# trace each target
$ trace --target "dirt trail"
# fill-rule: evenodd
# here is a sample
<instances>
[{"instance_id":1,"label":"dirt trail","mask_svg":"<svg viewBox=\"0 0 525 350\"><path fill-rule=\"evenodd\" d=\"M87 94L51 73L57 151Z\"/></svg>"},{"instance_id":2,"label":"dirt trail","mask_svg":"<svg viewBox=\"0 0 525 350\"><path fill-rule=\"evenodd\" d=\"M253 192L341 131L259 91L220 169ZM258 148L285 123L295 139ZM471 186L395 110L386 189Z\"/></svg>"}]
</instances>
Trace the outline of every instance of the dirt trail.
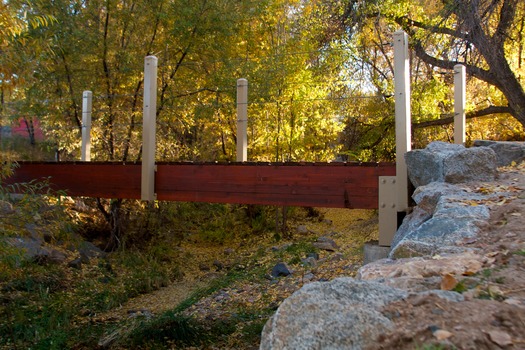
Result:
<instances>
[{"instance_id":1,"label":"dirt trail","mask_svg":"<svg viewBox=\"0 0 525 350\"><path fill-rule=\"evenodd\" d=\"M240 281L217 292L228 297L219 302L216 294L205 297L190 308L187 312L200 319L215 319L229 315L241 305L265 308L270 304L277 305L305 283L316 280L330 279L341 276L353 276L361 264L362 254L361 248L363 243L371 239L377 239L377 215L371 210L320 209L320 217L299 222L291 222L287 223L293 233L299 225L305 227L307 232L294 233L292 239L275 242L272 236L258 237L224 245L211 245L193 240L186 241L178 248L184 258L182 263L183 279L156 291L136 297L119 307L97 316L94 321L105 322L118 322L141 315L149 316L158 315L165 311L172 310L194 292L209 286L213 279L221 277L230 269L251 261L251 265L244 266L248 274L250 270L263 266L269 274L273 265L278 262L275 257L275 250L287 247L298 241L314 241L317 237L326 236L334 240L338 246L336 251L319 251L319 263L314 267L302 265L300 261L292 266L294 273L289 277L277 280L255 278L248 281ZM254 255L262 250L264 254L254 259ZM307 281L303 278L308 274L312 279ZM220 262L221 269L216 266L215 262Z\"/></svg>"}]
</instances>

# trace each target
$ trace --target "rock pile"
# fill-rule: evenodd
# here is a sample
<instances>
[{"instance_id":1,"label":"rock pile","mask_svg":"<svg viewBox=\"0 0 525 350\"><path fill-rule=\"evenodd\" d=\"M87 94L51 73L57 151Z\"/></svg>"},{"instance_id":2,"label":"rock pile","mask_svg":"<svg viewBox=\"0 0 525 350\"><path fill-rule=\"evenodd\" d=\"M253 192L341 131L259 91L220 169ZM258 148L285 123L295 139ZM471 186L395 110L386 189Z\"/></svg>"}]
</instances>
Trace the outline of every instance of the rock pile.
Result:
<instances>
[{"instance_id":1,"label":"rock pile","mask_svg":"<svg viewBox=\"0 0 525 350\"><path fill-rule=\"evenodd\" d=\"M431 294L437 305L464 301L464 295L446 290L446 276L454 280L454 276L470 276L482 270L488 256L472 245L481 229L487 226L490 216L489 204L495 206L513 195L505 188L489 191L484 188L498 177L497 167L521 161L525 158L525 145L521 143L498 143L476 142L477 147L469 148L434 141L426 149L412 151L406 154L410 180L416 188L413 198L416 205L413 211L407 216L394 238L389 258L366 265L359 270L357 278L342 278L323 283L317 282L306 285L283 302L275 314L267 323L262 334L261 349L367 349L383 332L394 329L391 318L378 310L383 307L407 298L417 300ZM453 333L448 332L445 340Z\"/></svg>"}]
</instances>

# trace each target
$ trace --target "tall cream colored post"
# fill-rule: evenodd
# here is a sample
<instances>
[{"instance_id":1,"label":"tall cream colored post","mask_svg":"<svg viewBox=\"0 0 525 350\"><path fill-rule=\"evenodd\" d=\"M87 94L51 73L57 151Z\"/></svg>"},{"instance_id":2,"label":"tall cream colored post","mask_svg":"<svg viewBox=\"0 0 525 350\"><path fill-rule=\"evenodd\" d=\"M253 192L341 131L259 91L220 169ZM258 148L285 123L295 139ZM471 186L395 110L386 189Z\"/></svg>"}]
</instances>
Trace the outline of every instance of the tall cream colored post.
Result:
<instances>
[{"instance_id":1,"label":"tall cream colored post","mask_svg":"<svg viewBox=\"0 0 525 350\"><path fill-rule=\"evenodd\" d=\"M155 172L156 168L155 161L156 139L156 110L157 88L157 65L158 59L154 56L145 56L144 79L143 110L143 133L142 166L141 189L141 199L147 201L151 201L156 199L155 188Z\"/></svg>"},{"instance_id":2,"label":"tall cream colored post","mask_svg":"<svg viewBox=\"0 0 525 350\"><path fill-rule=\"evenodd\" d=\"M466 116L465 112L466 102L466 66L459 64L454 66L454 144L465 144L466 136L465 138L466 126Z\"/></svg>"},{"instance_id":3,"label":"tall cream colored post","mask_svg":"<svg viewBox=\"0 0 525 350\"><path fill-rule=\"evenodd\" d=\"M236 159L239 162L243 162L247 161L247 120L248 116L247 112L248 96L248 83L247 79L242 78L237 80L237 135L236 139L237 141L236 150L237 154Z\"/></svg>"},{"instance_id":4,"label":"tall cream colored post","mask_svg":"<svg viewBox=\"0 0 525 350\"><path fill-rule=\"evenodd\" d=\"M396 181L397 195L396 208L397 212L407 211L409 202L408 187L408 176L406 163L404 157L405 153L411 150L411 121L410 90L410 71L408 49L408 34L401 30L394 33L394 65L395 87L395 114L396 136Z\"/></svg>"},{"instance_id":5,"label":"tall cream colored post","mask_svg":"<svg viewBox=\"0 0 525 350\"><path fill-rule=\"evenodd\" d=\"M92 91L83 91L82 116L82 134L81 157L81 161L90 161L90 152L91 148L90 137L91 124L92 104Z\"/></svg>"}]
</instances>

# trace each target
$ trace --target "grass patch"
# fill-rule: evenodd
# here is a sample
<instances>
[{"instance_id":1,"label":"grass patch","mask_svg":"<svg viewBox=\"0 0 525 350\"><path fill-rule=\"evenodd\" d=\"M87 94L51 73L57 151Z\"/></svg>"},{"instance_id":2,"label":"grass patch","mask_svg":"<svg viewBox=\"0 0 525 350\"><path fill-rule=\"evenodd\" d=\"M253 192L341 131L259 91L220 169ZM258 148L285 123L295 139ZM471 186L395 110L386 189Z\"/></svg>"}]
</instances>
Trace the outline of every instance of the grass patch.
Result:
<instances>
[{"instance_id":1,"label":"grass patch","mask_svg":"<svg viewBox=\"0 0 525 350\"><path fill-rule=\"evenodd\" d=\"M173 311L169 311L149 321L144 321L134 328L128 339L129 345L136 346L148 344L148 345L169 343L175 345L199 345L206 339L202 336L205 329L191 318L184 316L179 313Z\"/></svg>"},{"instance_id":2,"label":"grass patch","mask_svg":"<svg viewBox=\"0 0 525 350\"><path fill-rule=\"evenodd\" d=\"M518 255L525 256L525 249L523 250L521 250L514 253L514 254Z\"/></svg>"},{"instance_id":3,"label":"grass patch","mask_svg":"<svg viewBox=\"0 0 525 350\"><path fill-rule=\"evenodd\" d=\"M234 282L243 279L247 275L239 271L232 270L225 275L214 280L207 287L201 288L195 291L187 298L177 305L177 307L173 309L173 312L178 313L183 311L190 307L194 304L201 299L206 297L223 288L226 288Z\"/></svg>"}]
</instances>

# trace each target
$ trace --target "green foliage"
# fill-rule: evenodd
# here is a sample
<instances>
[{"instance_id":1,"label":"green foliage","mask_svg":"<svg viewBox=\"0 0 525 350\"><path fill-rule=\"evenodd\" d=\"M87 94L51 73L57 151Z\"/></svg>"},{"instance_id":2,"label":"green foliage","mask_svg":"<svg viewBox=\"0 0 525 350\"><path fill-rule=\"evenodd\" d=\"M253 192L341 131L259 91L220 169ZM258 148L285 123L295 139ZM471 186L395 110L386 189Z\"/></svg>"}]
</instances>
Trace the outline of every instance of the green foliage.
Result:
<instances>
[{"instance_id":1,"label":"green foliage","mask_svg":"<svg viewBox=\"0 0 525 350\"><path fill-rule=\"evenodd\" d=\"M525 256L525 250L519 250L521 251L517 251L513 254L524 256Z\"/></svg>"},{"instance_id":2,"label":"green foliage","mask_svg":"<svg viewBox=\"0 0 525 350\"><path fill-rule=\"evenodd\" d=\"M11 185L2 185L0 182L0 199L3 203L5 214L0 216L0 235L7 236L19 235L46 234L53 241L70 239L71 227L69 224L64 208L60 203L60 197L56 197L51 189L47 180L38 181L33 180L27 183L18 183Z\"/></svg>"},{"instance_id":3,"label":"green foliage","mask_svg":"<svg viewBox=\"0 0 525 350\"><path fill-rule=\"evenodd\" d=\"M424 344L424 345L416 347L417 350L445 350L450 348L441 344ZM455 349L455 347L452 347L452 349Z\"/></svg>"},{"instance_id":4,"label":"green foliage","mask_svg":"<svg viewBox=\"0 0 525 350\"><path fill-rule=\"evenodd\" d=\"M467 291L468 291L469 288L467 287L463 281L459 281L456 285L452 290L461 294Z\"/></svg>"},{"instance_id":5,"label":"green foliage","mask_svg":"<svg viewBox=\"0 0 525 350\"><path fill-rule=\"evenodd\" d=\"M9 336L0 340L0 345L14 344L18 347L33 344L38 348L48 348L59 349L68 347L79 342L77 335L81 333L89 334L90 341L95 341L96 336L101 334L102 330L92 327L88 330L72 321L81 315L93 315L119 306L134 296L152 291L166 285L171 279L172 273L168 267L155 261L154 257L145 258L134 252L121 253L112 261L100 260L98 265L89 267L81 274L76 274L65 266L40 266L27 261L9 272L9 277L0 281L6 304L0 306L0 314L4 321L0 323L0 333Z\"/></svg>"},{"instance_id":6,"label":"green foliage","mask_svg":"<svg viewBox=\"0 0 525 350\"><path fill-rule=\"evenodd\" d=\"M197 345L202 344L204 329L190 318L174 312L168 311L158 317L153 318L151 321L142 321L139 325L135 327L132 333L129 337L129 341L130 345L135 346L147 344L151 345L157 343L166 343L188 345Z\"/></svg>"},{"instance_id":7,"label":"green foliage","mask_svg":"<svg viewBox=\"0 0 525 350\"><path fill-rule=\"evenodd\" d=\"M188 308L201 299L215 292L232 284L233 282L241 280L248 277L240 271L232 270L225 275L211 281L206 287L198 289L190 294L190 295L176 306L172 311L176 313L181 312Z\"/></svg>"}]
</instances>

